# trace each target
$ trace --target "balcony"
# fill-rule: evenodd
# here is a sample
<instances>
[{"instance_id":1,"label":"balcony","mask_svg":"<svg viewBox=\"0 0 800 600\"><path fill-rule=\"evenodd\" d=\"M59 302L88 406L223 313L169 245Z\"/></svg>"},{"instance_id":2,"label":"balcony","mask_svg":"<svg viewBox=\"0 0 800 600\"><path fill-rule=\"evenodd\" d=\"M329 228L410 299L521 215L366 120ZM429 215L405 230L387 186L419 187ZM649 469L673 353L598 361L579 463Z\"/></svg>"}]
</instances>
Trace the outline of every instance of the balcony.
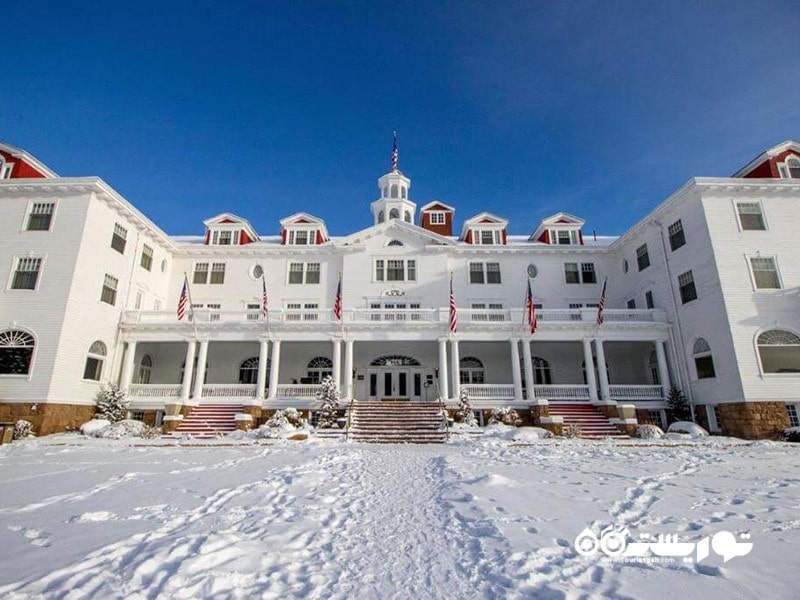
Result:
<instances>
[{"instance_id":1,"label":"balcony","mask_svg":"<svg viewBox=\"0 0 800 600\"><path fill-rule=\"evenodd\" d=\"M287 309L271 310L266 318L257 310L242 310L232 311L199 309L189 313L184 321L178 321L174 311L124 311L121 322L124 328L150 328L161 326L165 328L190 328L197 325L205 328L223 328L227 325L248 326L258 329L268 326L280 330L294 330L331 328L346 326L370 329L394 327L399 323L405 327L430 328L432 324L447 330L450 310L446 307L433 308L396 309L380 308L353 308L344 310L341 323L335 319L332 309ZM525 328L525 311L521 309L476 309L458 308L458 328L464 331L509 330ZM542 330L561 328L577 328L595 325L597 310L593 309L544 309L536 312ZM618 309L605 309L604 314L606 326L629 325L666 324L666 315L662 310Z\"/></svg>"}]
</instances>

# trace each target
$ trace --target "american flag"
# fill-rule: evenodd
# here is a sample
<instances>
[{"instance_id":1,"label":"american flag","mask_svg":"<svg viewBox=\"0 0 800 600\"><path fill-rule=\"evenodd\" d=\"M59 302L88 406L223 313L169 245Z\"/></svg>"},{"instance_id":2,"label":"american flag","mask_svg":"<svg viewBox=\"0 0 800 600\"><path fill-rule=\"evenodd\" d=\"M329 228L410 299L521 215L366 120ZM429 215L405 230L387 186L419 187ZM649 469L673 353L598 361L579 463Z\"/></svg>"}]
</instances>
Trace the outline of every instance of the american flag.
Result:
<instances>
[{"instance_id":1,"label":"american flag","mask_svg":"<svg viewBox=\"0 0 800 600\"><path fill-rule=\"evenodd\" d=\"M604 316L603 312L606 299L607 285L607 277L604 282L598 306L597 317L596 321L598 326L602 325L604 321Z\"/></svg>"},{"instance_id":2,"label":"american flag","mask_svg":"<svg viewBox=\"0 0 800 600\"><path fill-rule=\"evenodd\" d=\"M342 297L341 280L341 276L340 276L336 294L334 302L334 306L333 310L335 318L339 321L343 320L342 319Z\"/></svg>"},{"instance_id":3,"label":"american flag","mask_svg":"<svg viewBox=\"0 0 800 600\"><path fill-rule=\"evenodd\" d=\"M393 146L391 157L391 165L392 171L396 171L398 168L399 160L399 156L397 140L397 135L394 131Z\"/></svg>"},{"instance_id":4,"label":"american flag","mask_svg":"<svg viewBox=\"0 0 800 600\"><path fill-rule=\"evenodd\" d=\"M453 291L452 277L451 275L450 284L449 311L449 328L452 333L457 333L457 311L455 297Z\"/></svg>"},{"instance_id":5,"label":"american flag","mask_svg":"<svg viewBox=\"0 0 800 600\"><path fill-rule=\"evenodd\" d=\"M265 279L262 274L262 292L261 307L261 311L262 315L266 318L268 314L268 296L266 288Z\"/></svg>"},{"instance_id":6,"label":"american flag","mask_svg":"<svg viewBox=\"0 0 800 600\"><path fill-rule=\"evenodd\" d=\"M185 316L188 299L189 290L188 287L188 278L189 277L185 276L184 284L179 298L177 309L177 317L179 321L183 320Z\"/></svg>"},{"instance_id":7,"label":"american flag","mask_svg":"<svg viewBox=\"0 0 800 600\"><path fill-rule=\"evenodd\" d=\"M526 301L526 307L527 317L530 328L530 333L533 334L538 330L538 319L535 313L535 305L531 287L530 279L528 279L528 283Z\"/></svg>"}]
</instances>

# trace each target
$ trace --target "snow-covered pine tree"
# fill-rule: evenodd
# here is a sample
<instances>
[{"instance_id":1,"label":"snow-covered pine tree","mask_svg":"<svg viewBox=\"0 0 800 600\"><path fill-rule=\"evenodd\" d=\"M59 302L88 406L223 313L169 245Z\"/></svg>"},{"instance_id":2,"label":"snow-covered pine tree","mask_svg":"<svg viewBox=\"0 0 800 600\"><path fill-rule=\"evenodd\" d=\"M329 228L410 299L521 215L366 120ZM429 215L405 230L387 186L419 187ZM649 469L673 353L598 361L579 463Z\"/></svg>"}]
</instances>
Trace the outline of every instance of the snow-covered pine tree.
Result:
<instances>
[{"instance_id":1,"label":"snow-covered pine tree","mask_svg":"<svg viewBox=\"0 0 800 600\"><path fill-rule=\"evenodd\" d=\"M109 383L102 386L96 397L97 407L97 417L105 419L113 423L126 419L128 410L127 392L114 383Z\"/></svg>"},{"instance_id":2,"label":"snow-covered pine tree","mask_svg":"<svg viewBox=\"0 0 800 600\"><path fill-rule=\"evenodd\" d=\"M669 391L667 401L667 405L672 412L676 420L681 421L691 421L691 409L687 399L682 391L675 386L672 386Z\"/></svg>"},{"instance_id":3,"label":"snow-covered pine tree","mask_svg":"<svg viewBox=\"0 0 800 600\"><path fill-rule=\"evenodd\" d=\"M338 417L339 393L338 386L331 376L327 376L321 383L321 390L317 393L317 397L321 404L319 420L317 426L319 428L332 428L336 426L336 421Z\"/></svg>"},{"instance_id":4,"label":"snow-covered pine tree","mask_svg":"<svg viewBox=\"0 0 800 600\"><path fill-rule=\"evenodd\" d=\"M458 414L460 422L465 424L470 427L474 427L477 426L477 422L468 392L466 388L462 387L460 393Z\"/></svg>"}]
</instances>

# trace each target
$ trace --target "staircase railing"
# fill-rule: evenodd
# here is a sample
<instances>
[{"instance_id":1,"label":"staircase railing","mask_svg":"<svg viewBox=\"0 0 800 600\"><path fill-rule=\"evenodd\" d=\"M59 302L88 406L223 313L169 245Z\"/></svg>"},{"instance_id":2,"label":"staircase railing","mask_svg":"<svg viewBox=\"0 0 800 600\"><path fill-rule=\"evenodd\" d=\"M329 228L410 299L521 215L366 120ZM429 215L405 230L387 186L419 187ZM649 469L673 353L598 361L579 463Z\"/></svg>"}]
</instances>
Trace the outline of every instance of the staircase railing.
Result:
<instances>
[{"instance_id":1,"label":"staircase railing","mask_svg":"<svg viewBox=\"0 0 800 600\"><path fill-rule=\"evenodd\" d=\"M436 391L440 409L442 419L445 430L446 438L449 442L450 436L449 417L446 410L439 388L438 380L436 386Z\"/></svg>"},{"instance_id":2,"label":"staircase railing","mask_svg":"<svg viewBox=\"0 0 800 600\"><path fill-rule=\"evenodd\" d=\"M347 413L347 419L346 423L345 436L346 441L349 441L349 437L352 421L353 404L354 404L355 397L352 395L348 404Z\"/></svg>"}]
</instances>

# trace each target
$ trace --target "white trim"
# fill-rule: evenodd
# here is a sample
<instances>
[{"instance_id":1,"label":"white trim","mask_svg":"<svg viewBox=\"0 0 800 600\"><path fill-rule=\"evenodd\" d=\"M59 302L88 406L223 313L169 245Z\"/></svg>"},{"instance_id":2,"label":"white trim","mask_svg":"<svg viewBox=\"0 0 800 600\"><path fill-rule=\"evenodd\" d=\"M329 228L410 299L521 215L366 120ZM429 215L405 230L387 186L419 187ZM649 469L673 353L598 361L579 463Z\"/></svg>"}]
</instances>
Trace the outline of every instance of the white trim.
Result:
<instances>
[{"instance_id":1,"label":"white trim","mask_svg":"<svg viewBox=\"0 0 800 600\"><path fill-rule=\"evenodd\" d=\"M749 199L745 200L741 199L731 199L738 230L741 233L754 234L752 233L758 234L758 232L766 232L770 230L769 222L764 208L762 199ZM761 217L764 224L764 230L752 229L744 229L742 225L738 204L757 204L761 213Z\"/></svg>"},{"instance_id":2,"label":"white trim","mask_svg":"<svg viewBox=\"0 0 800 600\"><path fill-rule=\"evenodd\" d=\"M46 263L47 253L39 255L29 251L27 255L12 255L11 260L11 269L7 281L6 292L11 292L15 293L20 292L38 292L40 287L43 276ZM40 259L40 263L35 286L33 289L12 288L12 286L17 267L21 259Z\"/></svg>"}]
</instances>

